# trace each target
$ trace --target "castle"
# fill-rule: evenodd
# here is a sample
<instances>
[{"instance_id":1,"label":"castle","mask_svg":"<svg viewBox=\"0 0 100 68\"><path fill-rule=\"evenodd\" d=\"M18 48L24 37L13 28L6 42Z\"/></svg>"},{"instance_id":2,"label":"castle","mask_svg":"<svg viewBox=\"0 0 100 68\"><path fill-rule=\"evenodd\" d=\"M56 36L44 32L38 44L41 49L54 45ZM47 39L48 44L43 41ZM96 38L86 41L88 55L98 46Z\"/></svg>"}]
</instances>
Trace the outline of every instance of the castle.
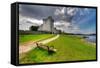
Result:
<instances>
[{"instance_id":1,"label":"castle","mask_svg":"<svg viewBox=\"0 0 100 68\"><path fill-rule=\"evenodd\" d=\"M38 29L38 31L41 31L53 33L59 33L60 31L55 28L54 27L54 20L51 16L47 17L49 18L43 19L43 23Z\"/></svg>"}]
</instances>

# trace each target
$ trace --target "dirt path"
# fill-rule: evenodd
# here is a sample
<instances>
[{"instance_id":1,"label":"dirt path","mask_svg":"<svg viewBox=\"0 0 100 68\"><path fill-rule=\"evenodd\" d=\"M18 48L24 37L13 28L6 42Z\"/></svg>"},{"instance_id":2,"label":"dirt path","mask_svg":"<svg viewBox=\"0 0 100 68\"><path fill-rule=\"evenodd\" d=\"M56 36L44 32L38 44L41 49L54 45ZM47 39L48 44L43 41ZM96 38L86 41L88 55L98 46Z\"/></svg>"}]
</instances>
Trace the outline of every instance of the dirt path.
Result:
<instances>
[{"instance_id":1,"label":"dirt path","mask_svg":"<svg viewBox=\"0 0 100 68\"><path fill-rule=\"evenodd\" d=\"M21 45L19 45L19 54L27 52L31 50L32 49L36 48L36 46L35 42L31 41L31 42ZM55 35L57 36L44 40L38 42L44 44L51 42L52 41L53 41L59 37L59 35Z\"/></svg>"}]
</instances>

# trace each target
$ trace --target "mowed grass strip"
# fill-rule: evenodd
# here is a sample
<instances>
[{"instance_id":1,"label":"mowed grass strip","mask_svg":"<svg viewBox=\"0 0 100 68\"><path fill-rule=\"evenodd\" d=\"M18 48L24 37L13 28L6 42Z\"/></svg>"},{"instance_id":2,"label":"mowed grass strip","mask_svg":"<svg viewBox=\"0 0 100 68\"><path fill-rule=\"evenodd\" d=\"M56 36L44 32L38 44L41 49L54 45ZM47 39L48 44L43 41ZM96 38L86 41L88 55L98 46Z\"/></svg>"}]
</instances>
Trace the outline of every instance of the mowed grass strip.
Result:
<instances>
[{"instance_id":1,"label":"mowed grass strip","mask_svg":"<svg viewBox=\"0 0 100 68\"><path fill-rule=\"evenodd\" d=\"M33 50L31 50L31 51L20 56L19 60L21 64L26 63L34 63L49 62L56 62L67 61L71 61L86 60L95 60L96 58L96 50L95 46L91 46L93 45L85 42L87 41L81 41L82 38L80 37L69 35L59 35L61 36L57 39L47 44L49 46L55 46L53 47L57 49L57 52L51 55L48 54L48 52L42 49L37 48Z\"/></svg>"},{"instance_id":2,"label":"mowed grass strip","mask_svg":"<svg viewBox=\"0 0 100 68\"><path fill-rule=\"evenodd\" d=\"M20 44L30 41L35 41L42 40L55 36L54 34L34 34L32 35L19 35L19 44Z\"/></svg>"}]
</instances>

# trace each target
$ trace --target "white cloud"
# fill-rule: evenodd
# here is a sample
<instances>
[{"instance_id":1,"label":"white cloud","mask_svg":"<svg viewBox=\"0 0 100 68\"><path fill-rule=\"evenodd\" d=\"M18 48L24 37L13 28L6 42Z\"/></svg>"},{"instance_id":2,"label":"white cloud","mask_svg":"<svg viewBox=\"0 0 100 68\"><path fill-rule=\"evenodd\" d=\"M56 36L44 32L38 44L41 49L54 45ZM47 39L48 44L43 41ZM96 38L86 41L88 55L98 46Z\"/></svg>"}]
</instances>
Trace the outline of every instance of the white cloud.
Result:
<instances>
[{"instance_id":1,"label":"white cloud","mask_svg":"<svg viewBox=\"0 0 100 68\"><path fill-rule=\"evenodd\" d=\"M75 15L77 11L77 8L74 8L71 7L67 8L67 14L71 16Z\"/></svg>"},{"instance_id":2,"label":"white cloud","mask_svg":"<svg viewBox=\"0 0 100 68\"><path fill-rule=\"evenodd\" d=\"M74 24L74 26L72 23L63 21L64 22L60 21L59 22L55 22L54 25L57 29L67 33L79 33L80 31L79 27L78 26Z\"/></svg>"},{"instance_id":3,"label":"white cloud","mask_svg":"<svg viewBox=\"0 0 100 68\"><path fill-rule=\"evenodd\" d=\"M54 13L56 15L64 15L65 13L66 8L64 7L59 7L61 8L57 8Z\"/></svg>"},{"instance_id":4,"label":"white cloud","mask_svg":"<svg viewBox=\"0 0 100 68\"><path fill-rule=\"evenodd\" d=\"M29 30L29 27L33 25L34 26L39 26L43 23L42 20L38 20L33 18L26 17L21 15L19 15L19 29L22 30Z\"/></svg>"},{"instance_id":5,"label":"white cloud","mask_svg":"<svg viewBox=\"0 0 100 68\"><path fill-rule=\"evenodd\" d=\"M96 31L90 28L89 29L81 30L80 29L80 33L85 34L91 34L96 33Z\"/></svg>"},{"instance_id":6,"label":"white cloud","mask_svg":"<svg viewBox=\"0 0 100 68\"><path fill-rule=\"evenodd\" d=\"M36 23L38 25L40 25L44 22L42 20L38 20L33 18L28 18L27 20L33 23L33 24Z\"/></svg>"}]
</instances>

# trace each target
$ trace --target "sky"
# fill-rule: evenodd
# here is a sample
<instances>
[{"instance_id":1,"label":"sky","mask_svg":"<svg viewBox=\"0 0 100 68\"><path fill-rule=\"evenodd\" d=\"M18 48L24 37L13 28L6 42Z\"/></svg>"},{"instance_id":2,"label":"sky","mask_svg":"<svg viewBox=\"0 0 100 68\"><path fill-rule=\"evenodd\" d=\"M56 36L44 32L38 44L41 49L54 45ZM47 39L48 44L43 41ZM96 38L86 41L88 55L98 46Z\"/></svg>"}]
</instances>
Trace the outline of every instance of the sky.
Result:
<instances>
[{"instance_id":1,"label":"sky","mask_svg":"<svg viewBox=\"0 0 100 68\"><path fill-rule=\"evenodd\" d=\"M33 25L34 26L41 26L39 25L43 24L43 19L49 17L47 16L52 16L52 17L54 20L54 27L59 30L63 31L67 33L82 33L87 34L92 33L96 33L96 9L92 8L87 8L71 7L65 7L55 6L51 6L35 5L28 5L20 4L19 7L19 30L29 30L29 27Z\"/></svg>"}]
</instances>

